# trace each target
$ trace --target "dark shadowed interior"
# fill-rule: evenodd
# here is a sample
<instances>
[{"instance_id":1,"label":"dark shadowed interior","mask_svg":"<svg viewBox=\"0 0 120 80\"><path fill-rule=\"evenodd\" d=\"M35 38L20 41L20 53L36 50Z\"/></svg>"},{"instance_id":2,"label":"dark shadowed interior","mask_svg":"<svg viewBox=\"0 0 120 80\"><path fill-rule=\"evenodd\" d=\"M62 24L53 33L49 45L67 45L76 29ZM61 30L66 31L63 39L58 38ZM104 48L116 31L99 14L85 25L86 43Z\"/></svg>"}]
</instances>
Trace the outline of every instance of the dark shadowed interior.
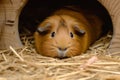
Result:
<instances>
[{"instance_id":1,"label":"dark shadowed interior","mask_svg":"<svg viewBox=\"0 0 120 80\"><path fill-rule=\"evenodd\" d=\"M102 15L103 15L107 18L104 18L107 23L106 25L109 26L112 26L112 24L109 14L105 8L96 0L29 0L28 2L23 9L20 15L19 20L19 31L22 32L23 30L23 28L25 28L29 30L29 31L33 33L36 29L38 24L42 21L48 16L52 14L52 12L53 12L57 9L64 6L71 5L78 5L82 7L84 9L88 9L95 10L98 14L100 10L101 12L101 8L103 12L102 11ZM104 28L104 31L107 31L108 30L108 26L105 30Z\"/></svg>"}]
</instances>

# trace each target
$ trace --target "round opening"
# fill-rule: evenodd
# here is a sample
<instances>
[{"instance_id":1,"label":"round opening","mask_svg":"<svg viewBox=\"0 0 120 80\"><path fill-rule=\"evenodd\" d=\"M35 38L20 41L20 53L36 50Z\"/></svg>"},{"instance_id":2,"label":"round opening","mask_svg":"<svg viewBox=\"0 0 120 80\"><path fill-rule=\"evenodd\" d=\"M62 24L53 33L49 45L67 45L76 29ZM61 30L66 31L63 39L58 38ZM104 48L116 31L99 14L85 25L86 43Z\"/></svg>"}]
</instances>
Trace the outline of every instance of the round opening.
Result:
<instances>
[{"instance_id":1,"label":"round opening","mask_svg":"<svg viewBox=\"0 0 120 80\"><path fill-rule=\"evenodd\" d=\"M69 6L75 5L77 6L78 5L82 7L84 10L84 8L86 9L87 8L94 9L97 11L95 12L102 11L102 15L106 17L107 18L104 18L107 24L107 25L111 26L112 29L112 22L108 12L107 11L97 0L59 0L61 1L57 0L29 0L25 7L23 9L20 15L19 22L19 31L20 33L29 32L27 33L33 34L34 33L36 29L38 24L51 14L53 12L59 8L63 6L71 5ZM105 31L108 31L109 30L107 26L106 28L102 29Z\"/></svg>"}]
</instances>

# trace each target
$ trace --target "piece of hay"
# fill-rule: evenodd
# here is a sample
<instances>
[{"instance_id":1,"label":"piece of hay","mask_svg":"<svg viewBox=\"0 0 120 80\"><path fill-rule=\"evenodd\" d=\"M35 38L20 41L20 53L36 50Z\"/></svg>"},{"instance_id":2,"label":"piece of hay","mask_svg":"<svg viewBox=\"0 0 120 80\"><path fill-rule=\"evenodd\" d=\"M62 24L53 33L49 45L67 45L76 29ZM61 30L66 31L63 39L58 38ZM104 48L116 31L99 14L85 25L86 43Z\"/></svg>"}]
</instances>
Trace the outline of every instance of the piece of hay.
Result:
<instances>
[{"instance_id":1,"label":"piece of hay","mask_svg":"<svg viewBox=\"0 0 120 80\"><path fill-rule=\"evenodd\" d=\"M14 50L12 46L11 46L9 47L18 58L22 61L24 61L24 60L15 50L15 48Z\"/></svg>"}]
</instances>

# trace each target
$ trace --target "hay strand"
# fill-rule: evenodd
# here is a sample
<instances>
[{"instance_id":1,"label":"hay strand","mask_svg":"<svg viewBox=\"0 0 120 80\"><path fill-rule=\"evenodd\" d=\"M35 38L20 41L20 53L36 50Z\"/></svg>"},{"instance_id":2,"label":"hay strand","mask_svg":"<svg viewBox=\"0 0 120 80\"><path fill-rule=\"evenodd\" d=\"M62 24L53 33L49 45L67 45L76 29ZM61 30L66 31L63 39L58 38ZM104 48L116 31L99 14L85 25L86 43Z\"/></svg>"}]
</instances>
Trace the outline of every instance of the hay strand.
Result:
<instances>
[{"instance_id":1,"label":"hay strand","mask_svg":"<svg viewBox=\"0 0 120 80\"><path fill-rule=\"evenodd\" d=\"M103 70L98 69L100 70L96 69L88 69L86 70L97 72L107 73L120 75L120 72L116 71Z\"/></svg>"},{"instance_id":2,"label":"hay strand","mask_svg":"<svg viewBox=\"0 0 120 80\"><path fill-rule=\"evenodd\" d=\"M7 62L8 61L5 55L4 54L3 52L2 55L5 61Z\"/></svg>"},{"instance_id":3,"label":"hay strand","mask_svg":"<svg viewBox=\"0 0 120 80\"><path fill-rule=\"evenodd\" d=\"M24 60L15 50L15 48L14 50L12 46L8 47L11 49L9 50L12 50L15 55L22 61L24 61Z\"/></svg>"}]
</instances>

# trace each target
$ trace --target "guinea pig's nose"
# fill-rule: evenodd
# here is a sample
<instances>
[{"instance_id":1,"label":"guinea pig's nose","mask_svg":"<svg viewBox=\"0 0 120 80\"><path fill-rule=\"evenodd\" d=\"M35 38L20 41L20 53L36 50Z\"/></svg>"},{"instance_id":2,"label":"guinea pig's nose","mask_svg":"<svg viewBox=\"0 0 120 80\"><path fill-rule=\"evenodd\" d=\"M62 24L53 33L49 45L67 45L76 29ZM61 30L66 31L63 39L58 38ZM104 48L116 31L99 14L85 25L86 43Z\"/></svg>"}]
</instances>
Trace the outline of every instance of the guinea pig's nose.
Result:
<instances>
[{"instance_id":1,"label":"guinea pig's nose","mask_svg":"<svg viewBox=\"0 0 120 80\"><path fill-rule=\"evenodd\" d=\"M59 58L63 58L66 57L66 52L67 48L63 48L59 47L58 50L58 54Z\"/></svg>"},{"instance_id":2,"label":"guinea pig's nose","mask_svg":"<svg viewBox=\"0 0 120 80\"><path fill-rule=\"evenodd\" d=\"M66 48L59 48L61 47L57 48L61 51L66 51L68 49Z\"/></svg>"}]
</instances>

